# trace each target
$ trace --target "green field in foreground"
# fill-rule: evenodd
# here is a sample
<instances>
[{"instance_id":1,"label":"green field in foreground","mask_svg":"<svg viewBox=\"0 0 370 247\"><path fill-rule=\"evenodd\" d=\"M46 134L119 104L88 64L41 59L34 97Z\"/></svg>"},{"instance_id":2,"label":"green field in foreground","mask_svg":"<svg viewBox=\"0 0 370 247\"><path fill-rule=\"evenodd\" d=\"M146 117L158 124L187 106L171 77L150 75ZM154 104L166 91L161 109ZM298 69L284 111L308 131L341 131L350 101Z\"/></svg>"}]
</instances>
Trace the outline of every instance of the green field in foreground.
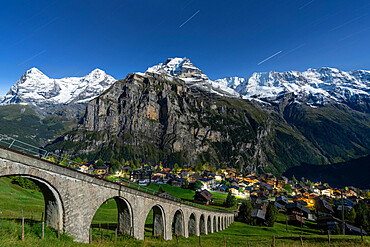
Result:
<instances>
[{"instance_id":1,"label":"green field in foreground","mask_svg":"<svg viewBox=\"0 0 370 247\"><path fill-rule=\"evenodd\" d=\"M199 246L199 239L196 235L185 239L180 236L178 244L176 240L166 241L149 236L151 232L150 223L152 219L152 214L148 214L146 229L146 237L145 241L139 241L127 236L118 236L119 241L114 243L114 231L106 229L108 222L110 225L110 229L114 229L117 218L117 209L114 200L109 200L107 203L103 204L94 217L93 224L97 225L102 224L104 237L103 244L100 243L101 233L98 228L93 228L93 244L89 245L74 243L72 239L66 235L62 235L60 240L58 240L56 231L51 229L47 229L45 241L41 241L41 225L37 221L33 223L29 222L33 214L33 219L40 220L43 207L43 198L41 193L23 189L16 185L10 183L10 179L6 178L0 178L0 212L2 212L2 218L0 221L0 246ZM302 232L304 246L366 246L370 246L370 237L365 237L364 243L361 243L361 238L357 236L331 236L331 245L328 244L326 235L322 235L315 228L313 223L305 225L302 230L298 227L289 226L288 233L286 230L285 219L284 215L279 215L278 220L273 228L253 226L238 222L234 222L229 228L221 232L201 236L201 245L214 247L219 246L224 246L224 237L227 246L248 246L248 242L253 246L271 246L273 235L276 239L276 246L300 246L299 236ZM21 227L19 220L22 208L27 220L26 227L25 242L20 241L21 231Z\"/></svg>"}]
</instances>

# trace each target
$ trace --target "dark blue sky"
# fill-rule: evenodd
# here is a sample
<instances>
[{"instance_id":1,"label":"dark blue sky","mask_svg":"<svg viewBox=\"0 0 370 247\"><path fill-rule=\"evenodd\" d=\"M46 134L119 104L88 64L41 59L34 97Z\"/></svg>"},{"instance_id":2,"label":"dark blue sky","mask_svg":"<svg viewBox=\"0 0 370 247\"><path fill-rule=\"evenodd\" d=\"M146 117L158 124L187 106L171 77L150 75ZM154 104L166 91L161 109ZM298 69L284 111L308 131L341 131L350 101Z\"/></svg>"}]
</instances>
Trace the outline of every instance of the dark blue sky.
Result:
<instances>
[{"instance_id":1,"label":"dark blue sky","mask_svg":"<svg viewBox=\"0 0 370 247\"><path fill-rule=\"evenodd\" d=\"M144 1L132 0L107 0L101 1L95 0L33 1L4 0L0 9L0 94L4 95L26 70L32 67L37 67L50 77L83 76L95 68L100 68L118 79L123 78L130 72L143 71L148 67L164 61L169 57L187 57L213 80L227 76L249 77L253 72L268 71L305 70L310 67L315 68L326 66L334 67L345 70L360 69L370 69L370 0L251 0L232 1L218 0L207 1L149 0ZM273 58L260 63L275 54Z\"/></svg>"}]
</instances>

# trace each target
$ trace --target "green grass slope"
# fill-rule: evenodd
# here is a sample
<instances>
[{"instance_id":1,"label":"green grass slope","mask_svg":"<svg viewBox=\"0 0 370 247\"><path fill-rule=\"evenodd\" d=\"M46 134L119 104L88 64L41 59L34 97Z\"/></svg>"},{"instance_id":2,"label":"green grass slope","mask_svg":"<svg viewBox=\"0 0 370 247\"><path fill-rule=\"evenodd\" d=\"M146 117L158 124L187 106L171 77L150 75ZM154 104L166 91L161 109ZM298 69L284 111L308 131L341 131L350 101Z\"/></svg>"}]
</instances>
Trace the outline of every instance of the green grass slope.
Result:
<instances>
[{"instance_id":1,"label":"green grass slope","mask_svg":"<svg viewBox=\"0 0 370 247\"><path fill-rule=\"evenodd\" d=\"M109 200L100 207L93 220L93 224L101 224L103 229L103 243L101 243L101 231L97 228L93 228L93 243L89 245L77 243L73 242L71 238L63 234L58 241L56 231L46 227L45 241L41 241L41 225L37 221L33 223L28 222L33 213L36 220L40 218L40 213L43 209L43 199L41 193L28 190L11 183L10 178L0 178L0 210L3 216L0 221L0 246L64 246L99 246L103 247L114 246L154 246L200 246L199 241L199 237L195 236L187 238L180 237L178 244L175 238L169 241L154 238L150 236L152 217L150 212L148 216L145 231L146 238L143 242L126 236L118 236L118 242L115 242L114 231L105 229L108 222L113 226L117 219L117 210L114 200ZM273 235L276 239L276 246L300 246L299 237L302 233L304 246L366 246L370 246L370 237L366 237L363 244L359 236L331 236L331 244L328 245L326 234L322 235L315 228L314 223L307 223L302 229L294 226L289 226L286 232L285 217L279 214L278 219L273 228L253 226L238 222L231 224L229 228L223 231L207 235L202 235L200 239L201 246L225 246L225 241L227 246L248 246L248 242L253 247L271 246ZM13 218L19 219L21 209L23 209L26 217L25 234L25 241L21 242L21 224Z\"/></svg>"}]
</instances>

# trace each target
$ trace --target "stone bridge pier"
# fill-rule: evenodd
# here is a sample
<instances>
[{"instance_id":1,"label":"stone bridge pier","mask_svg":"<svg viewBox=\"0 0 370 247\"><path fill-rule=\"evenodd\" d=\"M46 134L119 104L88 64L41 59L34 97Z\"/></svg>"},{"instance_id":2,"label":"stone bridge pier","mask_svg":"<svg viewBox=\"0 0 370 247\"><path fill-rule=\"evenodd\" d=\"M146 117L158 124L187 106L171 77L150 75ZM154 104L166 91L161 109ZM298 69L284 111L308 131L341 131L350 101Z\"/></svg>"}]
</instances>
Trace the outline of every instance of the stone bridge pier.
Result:
<instances>
[{"instance_id":1,"label":"stone bridge pier","mask_svg":"<svg viewBox=\"0 0 370 247\"><path fill-rule=\"evenodd\" d=\"M150 211L153 210L153 236L162 236L165 240L169 240L176 235L187 237L191 235L208 234L223 230L234 221L234 213L209 211L166 199L101 179L64 167L15 151L0 147L0 176L21 176L32 180L38 185L44 197L45 205L45 220L48 226L62 231L73 237L75 241L87 243L89 239L89 231L93 217L101 205L110 199L114 199L118 209L118 232L129 234L138 239L144 239L145 235L144 229L146 219Z\"/></svg>"}]
</instances>

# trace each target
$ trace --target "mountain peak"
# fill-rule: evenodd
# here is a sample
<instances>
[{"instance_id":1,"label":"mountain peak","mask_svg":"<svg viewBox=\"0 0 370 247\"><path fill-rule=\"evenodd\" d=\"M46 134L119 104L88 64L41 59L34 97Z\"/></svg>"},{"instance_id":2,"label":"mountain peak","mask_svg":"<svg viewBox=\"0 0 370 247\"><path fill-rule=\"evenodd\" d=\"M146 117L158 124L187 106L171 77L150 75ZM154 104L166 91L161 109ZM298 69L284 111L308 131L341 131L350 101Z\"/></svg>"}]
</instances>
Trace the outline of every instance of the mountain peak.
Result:
<instances>
[{"instance_id":1,"label":"mountain peak","mask_svg":"<svg viewBox=\"0 0 370 247\"><path fill-rule=\"evenodd\" d=\"M96 68L89 73L90 74L106 74L105 71L102 70L98 68Z\"/></svg>"},{"instance_id":2,"label":"mountain peak","mask_svg":"<svg viewBox=\"0 0 370 247\"><path fill-rule=\"evenodd\" d=\"M32 67L32 68L27 70L24 75L25 76L35 78L49 78L46 75L37 68L36 67Z\"/></svg>"},{"instance_id":3,"label":"mountain peak","mask_svg":"<svg viewBox=\"0 0 370 247\"><path fill-rule=\"evenodd\" d=\"M193 65L189 59L185 57L183 58L176 57L174 58L168 58L165 63L161 63L152 67L149 67L146 72L164 74L168 74L166 75L177 77L186 81L202 81L209 80L207 76L199 69Z\"/></svg>"},{"instance_id":4,"label":"mountain peak","mask_svg":"<svg viewBox=\"0 0 370 247\"><path fill-rule=\"evenodd\" d=\"M93 70L85 76L83 78L88 81L102 81L108 78L109 76L109 80L115 80L114 78L106 74L106 72L98 68L97 68Z\"/></svg>"}]
</instances>

